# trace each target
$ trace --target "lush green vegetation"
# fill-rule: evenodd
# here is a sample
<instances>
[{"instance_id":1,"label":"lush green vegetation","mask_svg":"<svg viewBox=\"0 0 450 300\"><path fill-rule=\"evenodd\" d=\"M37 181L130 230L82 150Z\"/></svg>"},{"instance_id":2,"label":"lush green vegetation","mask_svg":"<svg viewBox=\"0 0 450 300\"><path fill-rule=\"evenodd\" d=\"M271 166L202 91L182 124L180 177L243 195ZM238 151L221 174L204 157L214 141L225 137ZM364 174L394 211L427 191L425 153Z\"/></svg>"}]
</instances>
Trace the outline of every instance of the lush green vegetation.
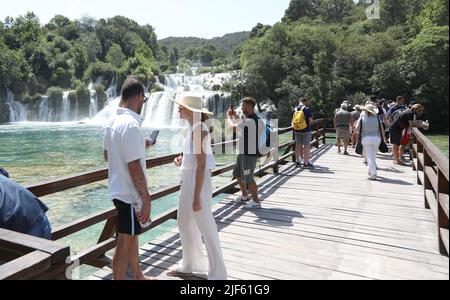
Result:
<instances>
[{"instance_id":1,"label":"lush green vegetation","mask_svg":"<svg viewBox=\"0 0 450 300\"><path fill-rule=\"evenodd\" d=\"M301 96L307 96L311 101L317 117L332 115L335 108L346 98L354 104L362 103L372 94L389 99L402 95L424 104L430 121L434 130L448 132L448 86L449 82L448 37L448 0L382 0L380 20L368 20L365 13L367 4L355 4L350 0L292 0L282 21L271 27L259 24L252 31L252 38L241 48L240 63L243 71L230 88L235 96L254 95L260 100L271 100L278 107L281 125L287 125L289 121L288 112Z\"/></svg>"},{"instance_id":2,"label":"lush green vegetation","mask_svg":"<svg viewBox=\"0 0 450 300\"><path fill-rule=\"evenodd\" d=\"M176 69L176 61L170 62L170 54L160 49L154 30L150 25L141 26L132 20L119 16L114 17L107 20L103 19L97 20L86 17L80 20L72 21L63 16L57 15L44 26L41 26L38 17L31 12L24 16L20 16L14 19L9 17L4 22L0 22L0 82L1 88L9 88L21 100L25 100L33 95L46 93L50 87L55 86L67 89L76 89L92 80L102 79L100 83L106 86L116 74L122 80L128 75L136 75L145 81L152 81L154 75L158 75L162 68L167 69L171 67Z\"/></svg>"},{"instance_id":3,"label":"lush green vegetation","mask_svg":"<svg viewBox=\"0 0 450 300\"><path fill-rule=\"evenodd\" d=\"M192 38L169 38L158 42L153 28L149 25L142 26L127 18L118 16L106 20L86 18L73 21L57 15L46 26L41 26L37 17L32 13L0 22L0 89L7 86L21 101L32 101L52 87L75 90L84 99L88 82L100 80L98 90L104 90L114 76L119 78L118 87L127 75L136 75L151 84L155 75L180 71L189 72L192 64L203 66L198 72L218 72L241 69L234 81L224 86L237 99L251 94L261 101L272 101L278 109L280 125L284 126L289 124L289 112L302 95L311 100L316 117L330 116L342 100L347 99L353 104L361 104L371 94L390 99L403 95L424 104L433 131L448 133L449 69L448 0L381 0L380 19L367 19L366 14L367 4L362 1L356 5L352 0L292 0L283 19L272 26L258 23L250 32L235 33L211 40ZM0 90L0 107L3 95Z\"/></svg>"}]
</instances>

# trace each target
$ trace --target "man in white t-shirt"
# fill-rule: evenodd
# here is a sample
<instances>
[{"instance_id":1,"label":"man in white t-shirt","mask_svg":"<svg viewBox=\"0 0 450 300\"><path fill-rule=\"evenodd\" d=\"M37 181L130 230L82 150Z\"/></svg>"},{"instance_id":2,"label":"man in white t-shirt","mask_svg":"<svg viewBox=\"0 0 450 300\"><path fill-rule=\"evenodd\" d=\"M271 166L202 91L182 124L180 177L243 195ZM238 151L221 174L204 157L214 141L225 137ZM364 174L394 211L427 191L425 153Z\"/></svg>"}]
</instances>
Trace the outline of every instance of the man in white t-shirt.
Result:
<instances>
[{"instance_id":1,"label":"man in white t-shirt","mask_svg":"<svg viewBox=\"0 0 450 300\"><path fill-rule=\"evenodd\" d=\"M149 222L151 210L151 200L147 185L145 153L145 148L150 146L144 138L141 128L142 119L140 115L144 104L147 100L145 96L143 85L135 78L128 78L122 88L122 101L121 107L117 109L117 114L108 121L104 128L104 156L109 166L109 191L110 197L118 211L118 222L117 226L118 238L113 260L113 274L115 280L123 280L129 265L132 269L135 279L142 280L154 279L144 275L140 269L139 262L139 250L138 237L142 229L141 224ZM135 212L134 207L137 202L141 208L140 212ZM136 214L140 213L140 219Z\"/></svg>"}]
</instances>

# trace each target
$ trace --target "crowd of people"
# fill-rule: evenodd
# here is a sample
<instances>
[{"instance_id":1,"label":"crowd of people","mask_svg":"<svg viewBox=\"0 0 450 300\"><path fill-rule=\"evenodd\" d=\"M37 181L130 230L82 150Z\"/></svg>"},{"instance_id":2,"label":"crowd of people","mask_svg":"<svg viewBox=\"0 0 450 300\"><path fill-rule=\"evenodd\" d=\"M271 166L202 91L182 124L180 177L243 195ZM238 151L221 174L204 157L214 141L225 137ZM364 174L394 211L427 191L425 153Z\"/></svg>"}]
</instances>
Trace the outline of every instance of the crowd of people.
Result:
<instances>
[{"instance_id":1,"label":"crowd of people","mask_svg":"<svg viewBox=\"0 0 450 300\"><path fill-rule=\"evenodd\" d=\"M413 100L407 105L406 98L402 96L398 96L395 101L389 101L372 97L363 105L356 105L352 107L348 101L344 101L339 109L335 110L334 125L336 129L336 144L338 153L341 153L341 141L343 141L344 147L343 155L349 155L348 150L349 145L362 154L365 163L369 169L369 180L377 180L377 168L376 161L377 153L384 149L383 152L389 151L386 145L390 144L392 149L391 151L394 165L405 165L409 162L404 158L405 150L409 145L413 127L429 130L429 122L421 120L424 114L424 107Z\"/></svg>"},{"instance_id":2,"label":"crowd of people","mask_svg":"<svg viewBox=\"0 0 450 300\"><path fill-rule=\"evenodd\" d=\"M155 280L141 272L139 261L139 236L151 223L152 200L148 188L146 168L146 152L154 143L145 139L141 128L142 122L141 112L147 100L142 83L131 76L123 84L121 104L116 113L104 126L104 159L108 162L109 176L109 196L118 213L117 232L117 244L113 258L113 275L116 280L124 279L130 267L136 280ZM211 210L212 194L212 177L211 172L215 165L211 134L212 130L208 122L212 114L203 107L203 99L194 95L189 95L173 100L179 108L180 118L187 121L188 133L185 138L183 154L174 160L174 164L181 172L181 185L178 206L178 224L182 247L182 262L168 273L169 276L185 276L195 273L207 273L210 280L224 280L228 277L220 243L217 226ZM352 106L347 100L341 104L334 117L337 153L350 156L349 149L353 148L361 153L368 168L370 180L377 180L377 152L389 142L392 146L393 163L404 164L403 157L406 138L412 127L428 129L430 124L421 120L424 112L424 106L411 102L408 108L404 97L399 96L395 102L373 97L363 105ZM266 131L266 126L256 113L257 101L251 97L245 97L241 104L242 118L231 106L227 114L227 126L239 135L239 149L233 174L240 186L241 196L235 201L248 209L262 209L254 174L258 158L262 155L260 149L261 132ZM48 209L40 200L25 188L9 179L6 171L0 168L0 227L44 238L51 239L51 227L45 213ZM310 150L313 119L313 111L303 96L292 112L292 126L294 131L296 167L314 170ZM203 254L203 242L206 247L207 261Z\"/></svg>"}]
</instances>

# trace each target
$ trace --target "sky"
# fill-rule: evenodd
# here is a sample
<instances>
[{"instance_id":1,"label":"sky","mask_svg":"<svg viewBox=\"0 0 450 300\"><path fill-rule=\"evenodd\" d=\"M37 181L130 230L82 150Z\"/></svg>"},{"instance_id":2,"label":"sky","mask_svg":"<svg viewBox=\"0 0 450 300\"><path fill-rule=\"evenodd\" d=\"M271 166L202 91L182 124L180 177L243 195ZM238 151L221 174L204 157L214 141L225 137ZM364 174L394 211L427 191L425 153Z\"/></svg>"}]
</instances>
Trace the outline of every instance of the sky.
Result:
<instances>
[{"instance_id":1,"label":"sky","mask_svg":"<svg viewBox=\"0 0 450 300\"><path fill-rule=\"evenodd\" d=\"M2 21L8 16L15 18L30 11L34 12L39 18L42 24L46 23L58 13L74 20L86 15L99 19L122 15L134 20L142 25L149 24L155 28L158 39L174 36L178 37L191 36L206 38L218 37L228 33L243 31L249 31L258 23L272 25L280 21L289 5L290 0L136 0L132 1L104 0L36 0L32 1L14 0L0 0L1 6L0 17Z\"/></svg>"}]
</instances>

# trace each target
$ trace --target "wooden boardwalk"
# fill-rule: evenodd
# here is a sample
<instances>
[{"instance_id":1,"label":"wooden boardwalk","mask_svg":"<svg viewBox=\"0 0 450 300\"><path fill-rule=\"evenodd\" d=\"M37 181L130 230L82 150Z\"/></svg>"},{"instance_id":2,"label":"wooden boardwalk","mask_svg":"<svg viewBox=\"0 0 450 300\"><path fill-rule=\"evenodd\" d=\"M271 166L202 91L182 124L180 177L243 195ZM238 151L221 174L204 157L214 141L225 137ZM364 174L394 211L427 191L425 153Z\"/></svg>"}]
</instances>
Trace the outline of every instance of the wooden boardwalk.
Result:
<instances>
[{"instance_id":1,"label":"wooden boardwalk","mask_svg":"<svg viewBox=\"0 0 450 300\"><path fill-rule=\"evenodd\" d=\"M317 150L314 155L315 170L300 170L290 163L282 167L279 174L265 176L260 183L260 193L263 200L263 209L249 211L231 202L238 194L229 196L213 208L220 233L221 244L230 279L262 280L287 279L449 279L449 258L439 254L436 223L430 210L424 209L424 189L417 185L417 178L411 167L394 166L389 156L380 156L378 160L380 181L367 181L367 168L359 157L337 155L335 146L327 145ZM161 279L175 279L165 276L168 269L174 267L181 259L181 246L178 230L175 229L141 247L141 263L147 274L157 276ZM92 279L111 279L111 269L106 267L88 278ZM199 274L188 279L203 279L205 275Z\"/></svg>"}]
</instances>

